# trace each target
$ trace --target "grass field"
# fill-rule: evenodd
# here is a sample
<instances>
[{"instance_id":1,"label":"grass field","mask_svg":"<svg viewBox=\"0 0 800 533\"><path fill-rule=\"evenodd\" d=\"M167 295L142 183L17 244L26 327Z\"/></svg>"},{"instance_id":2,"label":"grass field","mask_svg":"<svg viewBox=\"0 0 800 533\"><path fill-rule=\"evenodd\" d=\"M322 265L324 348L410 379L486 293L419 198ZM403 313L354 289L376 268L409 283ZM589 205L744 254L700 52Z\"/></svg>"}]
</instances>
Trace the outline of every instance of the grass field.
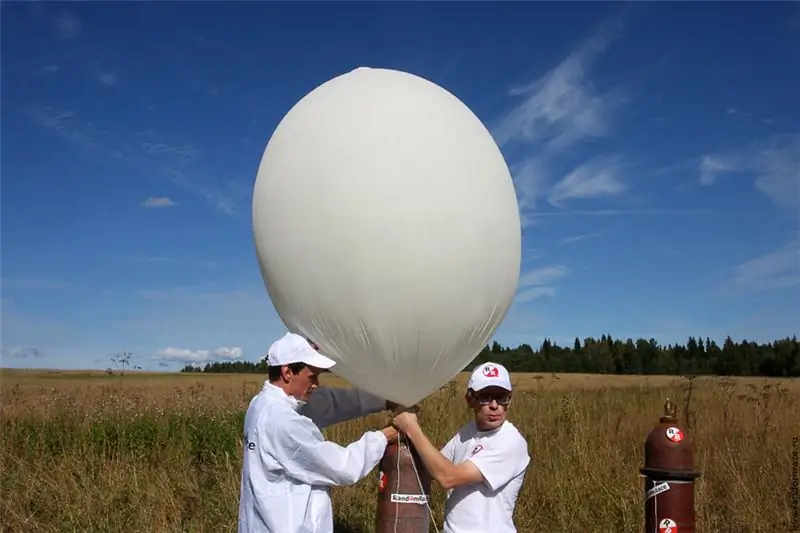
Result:
<instances>
[{"instance_id":1,"label":"grass field","mask_svg":"<svg viewBox=\"0 0 800 533\"><path fill-rule=\"evenodd\" d=\"M0 434L0 520L4 532L236 531L241 453L241 430L245 406L264 382L261 375L128 374L122 379L96 372L1 371L2 423ZM519 374L512 376L517 390L509 417L527 437L533 459L515 513L518 532L641 532L643 523L642 454L643 441L660 416L667 395L677 402L679 415L695 444L696 465L705 474L696 485L697 532L787 532L791 530L792 437L800 435L800 382L793 380L737 379ZM356 486L334 489L333 496L338 533L373 533L378 475L376 471ZM443 444L469 416L462 397L466 376L461 376L424 402L420 420L436 444ZM385 423L388 415L378 414L326 430L328 438L344 444ZM443 492L434 484L434 512L441 527Z\"/></svg>"}]
</instances>

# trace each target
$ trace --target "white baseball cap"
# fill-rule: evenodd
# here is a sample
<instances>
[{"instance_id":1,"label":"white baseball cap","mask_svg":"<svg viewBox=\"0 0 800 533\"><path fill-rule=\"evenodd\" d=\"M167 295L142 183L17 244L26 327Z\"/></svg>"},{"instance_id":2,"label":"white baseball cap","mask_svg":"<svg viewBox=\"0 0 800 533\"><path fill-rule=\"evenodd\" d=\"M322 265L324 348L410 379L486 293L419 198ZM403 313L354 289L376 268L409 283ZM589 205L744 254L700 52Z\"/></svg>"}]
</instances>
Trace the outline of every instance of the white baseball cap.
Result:
<instances>
[{"instance_id":1,"label":"white baseball cap","mask_svg":"<svg viewBox=\"0 0 800 533\"><path fill-rule=\"evenodd\" d=\"M486 362L476 367L472 373L468 384L468 388L476 392L488 387L499 387L508 391L512 390L509 373L502 365L490 362Z\"/></svg>"},{"instance_id":2,"label":"white baseball cap","mask_svg":"<svg viewBox=\"0 0 800 533\"><path fill-rule=\"evenodd\" d=\"M304 363L310 366L322 369L329 369L335 365L335 361L321 354L311 345L307 339L300 335L288 332L286 334L271 345L268 351L268 366L277 366L286 365L294 363Z\"/></svg>"}]
</instances>

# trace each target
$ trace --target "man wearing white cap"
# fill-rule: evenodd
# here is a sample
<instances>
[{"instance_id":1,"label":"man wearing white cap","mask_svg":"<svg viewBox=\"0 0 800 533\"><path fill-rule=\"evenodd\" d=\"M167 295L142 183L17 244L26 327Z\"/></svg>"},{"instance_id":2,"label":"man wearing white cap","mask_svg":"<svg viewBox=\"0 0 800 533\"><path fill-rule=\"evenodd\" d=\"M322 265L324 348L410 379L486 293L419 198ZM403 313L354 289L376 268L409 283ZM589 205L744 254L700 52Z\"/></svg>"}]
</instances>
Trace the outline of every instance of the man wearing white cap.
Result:
<instances>
[{"instance_id":1,"label":"man wearing white cap","mask_svg":"<svg viewBox=\"0 0 800 533\"><path fill-rule=\"evenodd\" d=\"M318 352L315 345L300 335L288 333L270 346L268 354L269 377L259 394L253 398L245 415L244 428L244 451L238 529L239 533L333 533L333 519L328 487L350 485L362 480L381 460L388 442L398 435L392 425L376 431L368 431L358 440L345 447L325 440L321 432L324 427L391 408L395 405L357 389L337 389L319 386L318 375L334 366L334 361Z\"/></svg>"},{"instance_id":2,"label":"man wearing white cap","mask_svg":"<svg viewBox=\"0 0 800 533\"><path fill-rule=\"evenodd\" d=\"M512 423L505 419L510 405L512 388L508 371L501 365L488 362L478 366L473 372L467 386L466 401L474 413L474 419L460 428L455 436L440 451L433 446L420 427L414 412L404 412L394 417L394 424L410 440L430 474L447 492L444 533L469 533L473 532L514 533L513 514L517 497L530 461L526 440Z\"/></svg>"}]
</instances>

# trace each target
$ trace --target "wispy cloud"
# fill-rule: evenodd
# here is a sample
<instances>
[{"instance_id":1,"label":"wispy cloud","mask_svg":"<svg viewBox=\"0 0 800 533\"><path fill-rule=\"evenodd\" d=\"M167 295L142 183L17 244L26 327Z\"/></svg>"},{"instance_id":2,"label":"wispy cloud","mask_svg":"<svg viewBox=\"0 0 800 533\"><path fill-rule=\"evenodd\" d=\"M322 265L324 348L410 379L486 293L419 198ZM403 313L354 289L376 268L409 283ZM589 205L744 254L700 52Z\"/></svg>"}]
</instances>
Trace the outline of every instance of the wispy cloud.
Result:
<instances>
[{"instance_id":1,"label":"wispy cloud","mask_svg":"<svg viewBox=\"0 0 800 533\"><path fill-rule=\"evenodd\" d=\"M235 216L239 211L239 204L229 191L238 193L234 186L224 183L205 161L200 150L189 141L154 130L141 131L132 135L115 135L100 126L95 122L81 117L77 112L46 106L28 109L28 116L41 127L66 140L84 148L98 152L113 160L120 161L167 180L204 199L222 213Z\"/></svg>"},{"instance_id":2,"label":"wispy cloud","mask_svg":"<svg viewBox=\"0 0 800 533\"><path fill-rule=\"evenodd\" d=\"M492 134L501 146L516 141L527 143L543 143L551 149L562 149L584 138L599 137L607 134L611 112L624 100L622 92L618 87L601 92L587 80L595 60L608 47L619 28L619 19L614 19L599 28L591 38L576 49L549 72L526 86L513 88L510 93L516 97L523 97L523 101L502 118Z\"/></svg>"},{"instance_id":3,"label":"wispy cloud","mask_svg":"<svg viewBox=\"0 0 800 533\"><path fill-rule=\"evenodd\" d=\"M789 208L800 217L800 133L775 136L746 146L737 151L712 156L725 162L725 169L719 174L738 174L745 175L753 179L753 186L778 207ZM734 267L731 281L734 288L746 291L765 291L800 286L800 239L795 234L783 247L761 256L756 257ZM701 174L701 183L708 186L712 183L703 182Z\"/></svg>"},{"instance_id":4,"label":"wispy cloud","mask_svg":"<svg viewBox=\"0 0 800 533\"><path fill-rule=\"evenodd\" d=\"M0 349L0 354L4 358L24 359L31 358L41 358L45 356L45 352L34 346L2 346Z\"/></svg>"},{"instance_id":5,"label":"wispy cloud","mask_svg":"<svg viewBox=\"0 0 800 533\"><path fill-rule=\"evenodd\" d=\"M755 177L754 187L776 204L791 207L800 207L800 134L791 134L787 135L777 135L763 141L750 144L735 152L705 155L701 158L699 180L702 185L707 186L714 184L719 176L726 174L745 174Z\"/></svg>"},{"instance_id":6,"label":"wispy cloud","mask_svg":"<svg viewBox=\"0 0 800 533\"><path fill-rule=\"evenodd\" d=\"M713 211L706 209L670 209L647 208L643 209L591 209L585 210L573 209L551 212L544 212L534 213L530 215L532 218L549 217L595 216L663 216L676 215L680 216L689 215L707 215L712 213Z\"/></svg>"},{"instance_id":7,"label":"wispy cloud","mask_svg":"<svg viewBox=\"0 0 800 533\"><path fill-rule=\"evenodd\" d=\"M621 162L618 157L603 157L584 163L573 170L551 188L548 200L554 206L561 207L565 200L576 198L590 198L600 196L618 195L627 189L620 179Z\"/></svg>"},{"instance_id":8,"label":"wispy cloud","mask_svg":"<svg viewBox=\"0 0 800 533\"><path fill-rule=\"evenodd\" d=\"M101 131L93 122L83 120L73 111L58 109L48 106L29 108L26 113L35 124L66 140L84 148L104 153L110 157L119 158L125 156L125 151L111 150L108 146L108 132Z\"/></svg>"},{"instance_id":9,"label":"wispy cloud","mask_svg":"<svg viewBox=\"0 0 800 533\"><path fill-rule=\"evenodd\" d=\"M225 360L234 360L241 359L244 353L242 347L220 347L213 350L192 350L184 348L179 348L167 347L157 352L156 358L165 361L187 363L198 363Z\"/></svg>"},{"instance_id":10,"label":"wispy cloud","mask_svg":"<svg viewBox=\"0 0 800 533\"><path fill-rule=\"evenodd\" d=\"M600 156L576 166L570 171L557 177L565 165L558 160L564 158L583 141L609 136L612 132L613 115L627 99L626 90L619 86L602 87L591 79L593 67L599 56L605 52L620 30L622 17L618 16L601 25L591 38L582 43L551 70L525 86L510 89L510 97L520 100L508 113L501 117L493 131L494 138L504 150L520 153L532 149L536 155L518 157L511 166L524 227L532 223L531 213L536 213L538 200L545 198L553 207L562 208L568 200L618 195L628 190L624 182L622 157L617 155Z\"/></svg>"},{"instance_id":11,"label":"wispy cloud","mask_svg":"<svg viewBox=\"0 0 800 533\"><path fill-rule=\"evenodd\" d=\"M118 82L118 78L114 73L110 72L97 72L96 77L97 81L103 85L110 87L117 86Z\"/></svg>"},{"instance_id":12,"label":"wispy cloud","mask_svg":"<svg viewBox=\"0 0 800 533\"><path fill-rule=\"evenodd\" d=\"M718 174L732 170L734 168L726 161L719 156L709 155L704 155L701 160L698 167L700 174L700 183L703 185L710 185L714 183Z\"/></svg>"},{"instance_id":13,"label":"wispy cloud","mask_svg":"<svg viewBox=\"0 0 800 533\"><path fill-rule=\"evenodd\" d=\"M544 158L538 157L530 157L519 162L510 168L518 198L519 208L522 214L535 208L537 200L541 194L546 193L547 187L547 171Z\"/></svg>"},{"instance_id":14,"label":"wispy cloud","mask_svg":"<svg viewBox=\"0 0 800 533\"><path fill-rule=\"evenodd\" d=\"M55 290L66 289L71 287L70 283L61 280L55 279L23 278L2 278L2 290Z\"/></svg>"},{"instance_id":15,"label":"wispy cloud","mask_svg":"<svg viewBox=\"0 0 800 533\"><path fill-rule=\"evenodd\" d=\"M140 203L140 206L144 208L163 208L177 206L177 203L176 203L168 197L150 197Z\"/></svg>"},{"instance_id":16,"label":"wispy cloud","mask_svg":"<svg viewBox=\"0 0 800 533\"><path fill-rule=\"evenodd\" d=\"M133 256L123 256L116 259L122 262L155 265L166 265L172 268L185 268L190 265L208 269L215 269L219 265L213 261L206 260L189 257L147 256L149 255L137 256Z\"/></svg>"},{"instance_id":17,"label":"wispy cloud","mask_svg":"<svg viewBox=\"0 0 800 533\"><path fill-rule=\"evenodd\" d=\"M738 288L753 290L765 290L782 289L794 286L800 285L800 241L792 241L782 248L762 256L757 257L739 265L734 268L733 284Z\"/></svg>"},{"instance_id":18,"label":"wispy cloud","mask_svg":"<svg viewBox=\"0 0 800 533\"><path fill-rule=\"evenodd\" d=\"M602 231L596 231L572 236L562 239L558 244L570 244L582 241L596 237L604 233Z\"/></svg>"},{"instance_id":19,"label":"wispy cloud","mask_svg":"<svg viewBox=\"0 0 800 533\"><path fill-rule=\"evenodd\" d=\"M76 16L68 12L64 12L56 18L55 25L57 34L61 39L68 40L73 39L79 36L82 31L82 23Z\"/></svg>"},{"instance_id":20,"label":"wispy cloud","mask_svg":"<svg viewBox=\"0 0 800 533\"><path fill-rule=\"evenodd\" d=\"M564 265L553 265L528 271L522 274L519 279L518 290L515 301L519 303L528 302L544 296L554 296L557 291L554 283L568 274L568 268Z\"/></svg>"}]
</instances>

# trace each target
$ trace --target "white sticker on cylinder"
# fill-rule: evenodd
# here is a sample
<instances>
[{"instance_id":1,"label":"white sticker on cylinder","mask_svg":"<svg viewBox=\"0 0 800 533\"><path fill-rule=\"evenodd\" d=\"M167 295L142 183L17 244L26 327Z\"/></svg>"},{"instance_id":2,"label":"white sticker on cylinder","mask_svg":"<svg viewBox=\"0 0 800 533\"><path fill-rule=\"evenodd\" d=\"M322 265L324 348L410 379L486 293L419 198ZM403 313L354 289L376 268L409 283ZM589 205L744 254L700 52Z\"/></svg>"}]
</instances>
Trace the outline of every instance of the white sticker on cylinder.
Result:
<instances>
[{"instance_id":1,"label":"white sticker on cylinder","mask_svg":"<svg viewBox=\"0 0 800 533\"><path fill-rule=\"evenodd\" d=\"M403 494L391 493L391 502L396 503L404 503L425 504L429 501L427 495L423 494Z\"/></svg>"},{"instance_id":2,"label":"white sticker on cylinder","mask_svg":"<svg viewBox=\"0 0 800 533\"><path fill-rule=\"evenodd\" d=\"M669 483L663 481L663 483L656 485L647 491L645 501L646 501L658 494L666 491L670 489Z\"/></svg>"}]
</instances>

